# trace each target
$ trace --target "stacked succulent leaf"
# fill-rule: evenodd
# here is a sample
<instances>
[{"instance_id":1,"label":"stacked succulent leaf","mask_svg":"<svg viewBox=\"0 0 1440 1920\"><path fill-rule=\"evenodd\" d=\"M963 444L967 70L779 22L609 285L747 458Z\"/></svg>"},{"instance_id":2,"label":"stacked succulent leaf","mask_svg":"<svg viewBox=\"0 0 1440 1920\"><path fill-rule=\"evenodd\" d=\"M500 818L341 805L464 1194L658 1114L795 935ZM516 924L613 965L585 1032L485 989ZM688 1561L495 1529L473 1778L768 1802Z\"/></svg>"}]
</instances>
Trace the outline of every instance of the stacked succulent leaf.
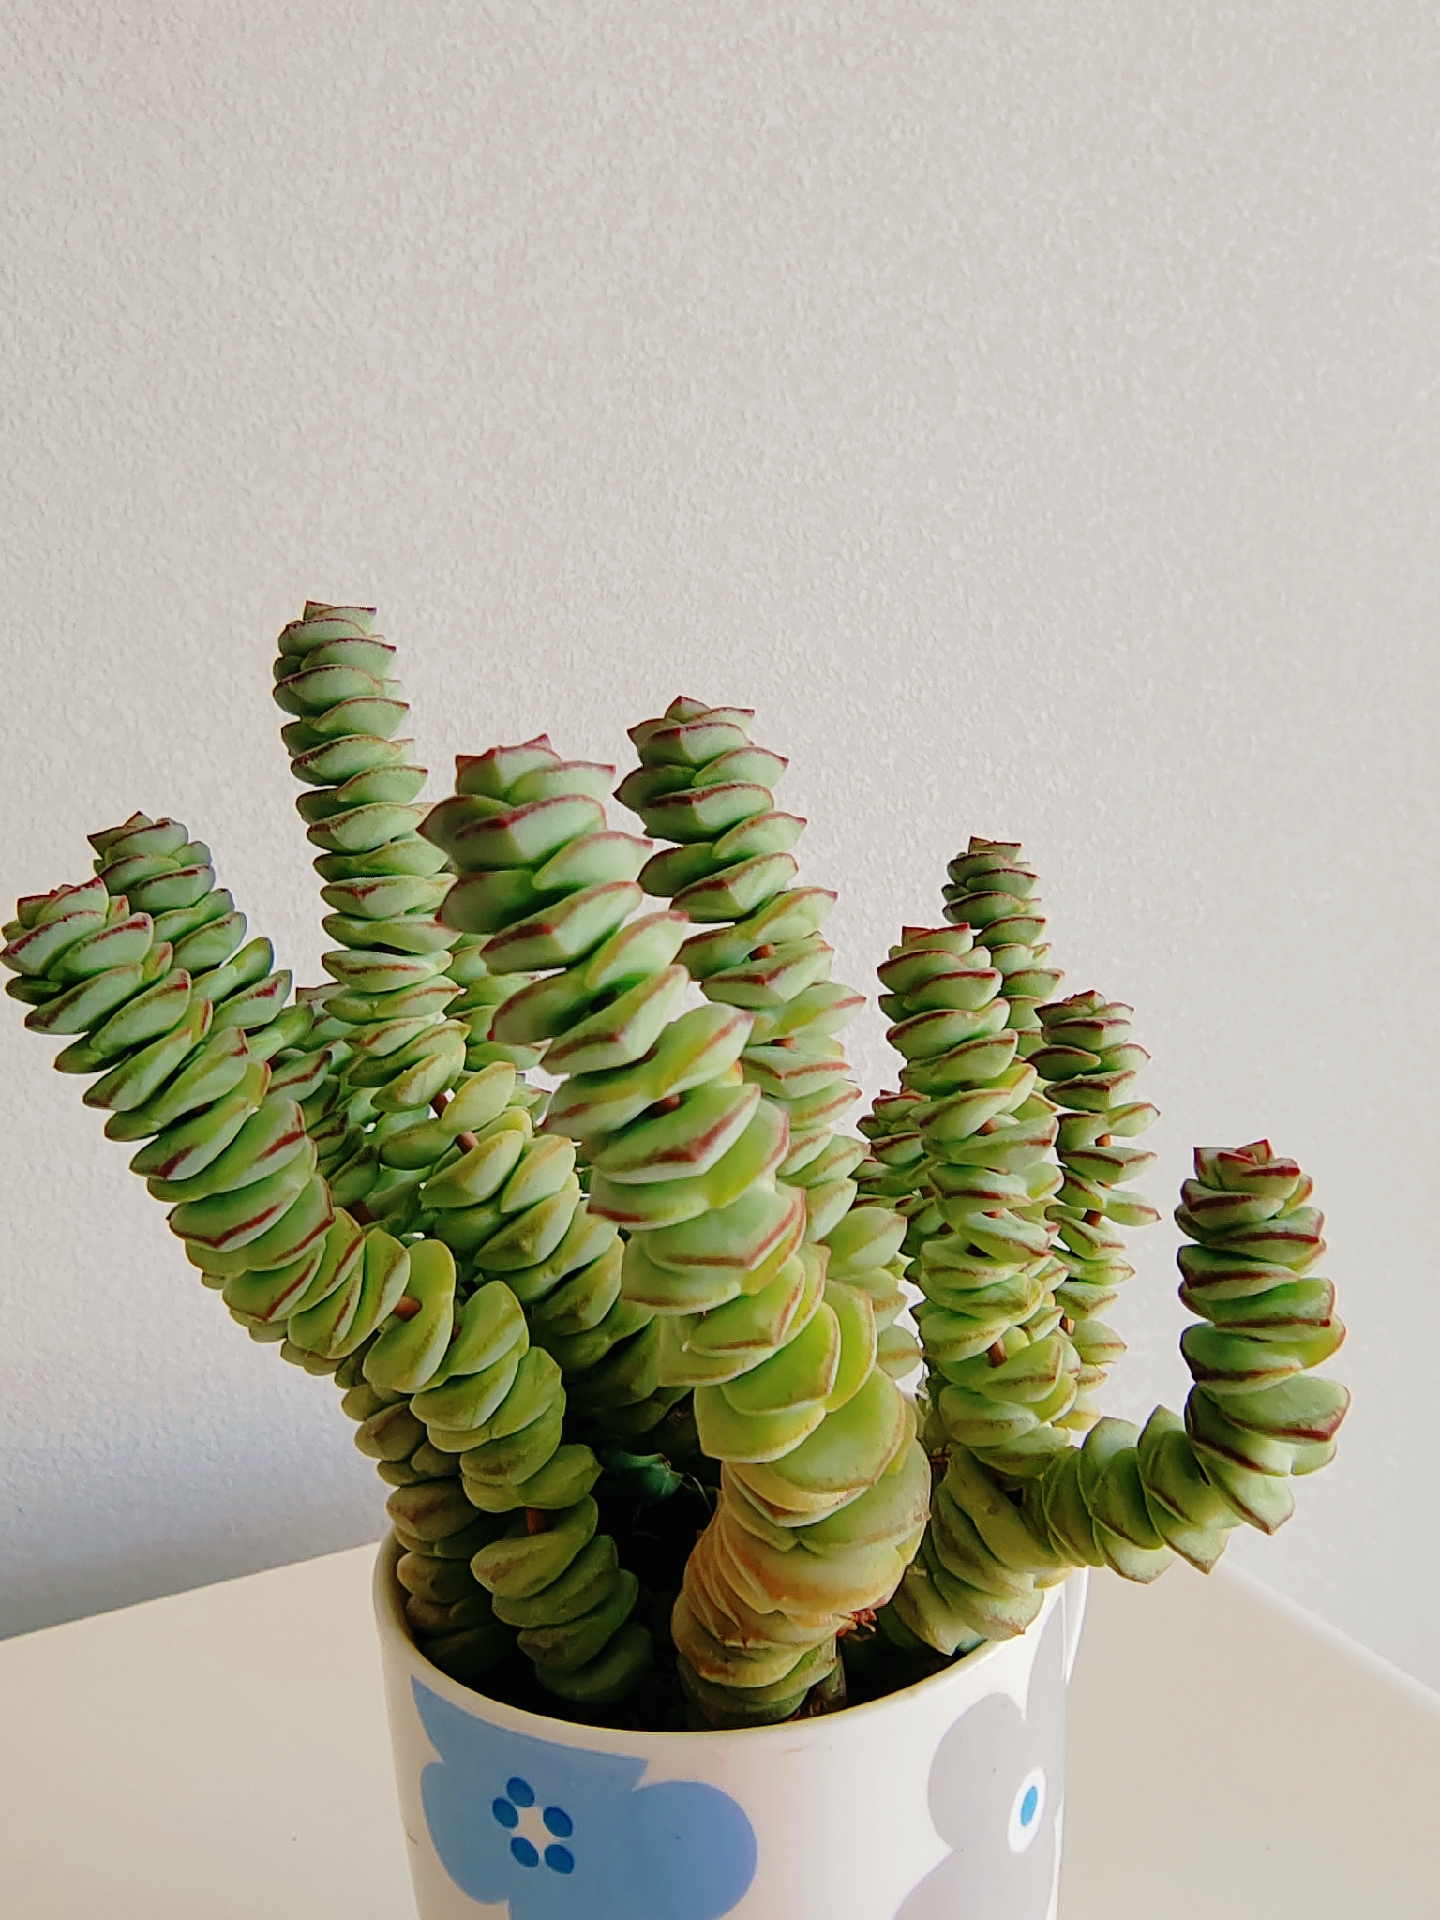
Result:
<instances>
[{"instance_id":1,"label":"stacked succulent leaf","mask_svg":"<svg viewBox=\"0 0 1440 1920\"><path fill-rule=\"evenodd\" d=\"M392 671L395 649L374 632L370 610L312 606L281 633L275 669L277 704L298 717L281 730L294 772L306 789L295 803L320 854L315 863L329 912L323 927L341 945L322 959L336 986L320 995L327 1021L346 1046L338 1098L320 1137L334 1148L333 1180L337 1197L347 1205L364 1200L373 1215L407 1225L418 1184L409 1170L381 1169L377 1143L365 1131L379 1115L423 1115L433 1097L449 1088L465 1065L466 1027L446 1014L462 988L445 973L455 939L435 918L450 882L442 857L417 832L427 810L414 804L427 773L410 759L413 741L396 737L410 712Z\"/></svg>"},{"instance_id":2,"label":"stacked succulent leaf","mask_svg":"<svg viewBox=\"0 0 1440 1920\"><path fill-rule=\"evenodd\" d=\"M425 832L446 850L460 875L444 913L450 925L487 937L483 951L491 976L517 986L491 1022L496 1043L542 1055L549 1072L574 1074L619 1065L647 1050L677 1004L684 975L669 965L684 928L672 915L623 924L641 896L633 877L649 851L644 842L605 829L602 799L614 770L564 760L542 739L460 761L456 795L435 808ZM502 1217L508 1192L480 1159L465 1186L465 1204L437 1221L436 1229L484 1267L527 1268L512 1281L529 1314L533 1334L562 1364L571 1401L612 1433L640 1433L656 1425L678 1396L657 1391L658 1332L651 1311L620 1300L621 1244L616 1221L591 1198L582 1194L574 1130L560 1101L551 1101L547 1132L526 1149L521 1169L548 1189L516 1259Z\"/></svg>"},{"instance_id":3,"label":"stacked succulent leaf","mask_svg":"<svg viewBox=\"0 0 1440 1920\"><path fill-rule=\"evenodd\" d=\"M1131 1039L1131 1008L1088 991L1039 1009L1044 1042L1030 1056L1051 1101L1059 1108L1057 1150L1065 1180L1049 1212L1059 1231L1054 1253L1066 1270L1066 1279L1054 1289L1081 1364L1078 1398L1066 1424L1076 1430L1100 1417L1092 1399L1108 1369L1125 1351L1123 1340L1099 1319L1132 1273L1118 1228L1135 1228L1158 1222L1159 1213L1127 1185L1154 1164L1154 1154L1125 1143L1146 1132L1157 1116L1154 1106L1131 1098L1138 1072L1150 1056Z\"/></svg>"},{"instance_id":4,"label":"stacked succulent leaf","mask_svg":"<svg viewBox=\"0 0 1440 1920\"><path fill-rule=\"evenodd\" d=\"M1314 1185L1293 1160L1278 1157L1264 1140L1231 1151L1195 1150L1195 1178L1185 1182L1176 1221L1194 1243L1180 1251L1181 1299L1204 1324L1187 1328L1181 1348L1195 1383L1184 1410L1186 1436L1205 1477L1236 1518L1271 1533L1294 1511L1288 1478L1316 1471L1333 1459L1336 1433L1350 1402L1347 1390L1328 1378L1305 1377L1337 1350L1344 1338L1332 1283L1313 1272L1326 1250L1323 1215L1309 1203ZM1227 1524L1208 1500L1187 1504L1188 1472L1168 1481L1159 1462L1144 1474L1147 1490L1163 1509L1157 1523L1168 1544L1185 1554L1187 1543L1165 1522L1166 1513L1187 1530Z\"/></svg>"},{"instance_id":5,"label":"stacked succulent leaf","mask_svg":"<svg viewBox=\"0 0 1440 1920\"><path fill-rule=\"evenodd\" d=\"M1331 1284L1311 1272L1324 1251L1322 1215L1308 1204L1312 1184L1293 1161L1280 1159L1263 1140L1235 1150L1196 1150L1196 1178L1186 1182L1177 1220L1192 1242L1180 1250L1183 1300L1202 1319L1182 1336L1182 1349L1194 1380L1182 1419L1158 1407L1141 1432L1123 1420L1101 1419L1081 1446L1059 1457L1024 1491L1024 1513L1032 1534L1073 1564L1108 1565L1131 1579L1150 1580L1177 1554L1207 1572L1223 1551L1227 1531L1242 1521L1271 1534L1294 1512L1289 1477L1315 1471L1329 1462L1350 1397L1341 1384L1310 1374L1336 1351L1344 1337Z\"/></svg>"},{"instance_id":6,"label":"stacked succulent leaf","mask_svg":"<svg viewBox=\"0 0 1440 1920\"><path fill-rule=\"evenodd\" d=\"M952 1537L970 1539L986 1522L995 1494L987 1469L994 1465L1014 1477L1036 1472L1070 1440L1062 1424L1075 1402L1080 1366L1053 1292L1065 1273L1053 1253L1055 1230L1048 1211L1063 1178L1052 1154L1057 1129L1054 1108L1039 1092L1036 1067L1017 1057L1021 1031L1011 1024L1003 977L968 926L908 928L881 971L891 1041L907 1062L901 1077L921 1153L910 1231L919 1241L910 1275L925 1295L915 1313L930 1374L931 1446L949 1465L935 1492L932 1525L894 1601L894 1614L921 1640L950 1652L1023 1627L1040 1607L1045 1573L1059 1578L1061 1567L1025 1566L991 1592L946 1566L940 1554Z\"/></svg>"},{"instance_id":7,"label":"stacked succulent leaf","mask_svg":"<svg viewBox=\"0 0 1440 1920\"><path fill-rule=\"evenodd\" d=\"M977 964L998 974L1003 991L992 1017L1003 1020L1001 1030L1017 1035L1013 1058L1025 1061L1044 1041L1037 1009L1055 992L1062 976L1050 968L1037 877L1024 861L1019 845L972 836L968 848L950 862L944 891L944 918L984 941ZM916 1122L926 1096L905 1083L907 1091L881 1094L860 1126L872 1146L860 1173L861 1190L875 1197L890 1196L910 1223L904 1252L918 1258L925 1239L939 1230L943 1220L923 1174L924 1151ZM906 928L890 959L898 980L911 977L914 963L897 965L906 946L943 936L944 930ZM881 999L882 1008L899 1020L906 997L892 987ZM914 997L914 1011L925 1010L926 995ZM891 987L885 967L881 968L882 984Z\"/></svg>"},{"instance_id":8,"label":"stacked succulent leaf","mask_svg":"<svg viewBox=\"0 0 1440 1920\"><path fill-rule=\"evenodd\" d=\"M861 996L829 980L832 952L817 932L835 896L794 885L801 819L775 809L772 789L786 762L748 739L749 712L677 700L662 717L631 730L642 764L618 790L652 834L678 844L646 863L639 884L705 927L679 948L679 961L710 1005L680 1018L726 1035L725 1072L662 1111L641 1112L591 1152L595 1167L631 1191L605 1195L629 1228L623 1291L664 1316L661 1381L691 1386L704 1451L724 1463L719 1510L690 1559L672 1623L685 1682L702 1716L719 1725L783 1718L835 1669L835 1635L890 1594L922 1527L928 1475L908 1406L885 1370L913 1366L913 1343L891 1328L904 1303L897 1278L904 1221L886 1209L854 1205L863 1143L835 1135L833 1125L857 1096L836 1031L851 1019ZM575 1104L562 1090L556 1112Z\"/></svg>"},{"instance_id":9,"label":"stacked succulent leaf","mask_svg":"<svg viewBox=\"0 0 1440 1920\"><path fill-rule=\"evenodd\" d=\"M1002 976L1008 1027L1018 1034L1018 1058L1028 1059L1043 1041L1039 1007L1052 996L1062 976L1049 966L1050 949L1044 938L1046 924L1037 892L1038 878L1023 858L1020 845L972 836L967 849L948 864L949 883L943 888L945 919L953 925L970 927L984 944L992 965Z\"/></svg>"},{"instance_id":10,"label":"stacked succulent leaf","mask_svg":"<svg viewBox=\"0 0 1440 1920\"><path fill-rule=\"evenodd\" d=\"M291 976L273 970L269 941L242 944L246 925L227 892L214 888L208 852L179 823L136 815L120 827L94 835L96 879L21 902L2 960L20 976L8 990L33 1006L25 1024L42 1033L78 1036L56 1059L58 1069L100 1077L84 1093L85 1104L110 1111L105 1131L112 1139L148 1142L131 1161L156 1196L171 1205L170 1225L210 1284L223 1289L231 1309L244 1312L249 1291L283 1273L294 1298L311 1285L333 1212L299 1103L326 1071L326 1053L302 1050L313 1021L308 1006L287 1006Z\"/></svg>"}]
</instances>

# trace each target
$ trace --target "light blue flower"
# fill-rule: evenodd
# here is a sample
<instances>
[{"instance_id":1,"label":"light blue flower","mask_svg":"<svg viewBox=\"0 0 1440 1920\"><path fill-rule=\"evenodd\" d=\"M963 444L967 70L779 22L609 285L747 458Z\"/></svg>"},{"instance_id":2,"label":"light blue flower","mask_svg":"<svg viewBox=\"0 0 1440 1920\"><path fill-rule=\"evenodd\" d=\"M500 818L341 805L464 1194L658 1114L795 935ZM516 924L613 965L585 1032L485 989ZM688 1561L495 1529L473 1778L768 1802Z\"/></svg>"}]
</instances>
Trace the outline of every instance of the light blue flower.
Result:
<instances>
[{"instance_id":1,"label":"light blue flower","mask_svg":"<svg viewBox=\"0 0 1440 1920\"><path fill-rule=\"evenodd\" d=\"M640 1786L645 1760L548 1742L495 1727L444 1700L417 1682L412 1683L417 1710L439 1758L424 1769L420 1786L429 1831L446 1872L465 1893L481 1903L509 1902L511 1920L719 1920L739 1902L753 1881L757 1856L755 1834L743 1809L722 1791L699 1782L669 1781Z\"/></svg>"},{"instance_id":2,"label":"light blue flower","mask_svg":"<svg viewBox=\"0 0 1440 1920\"><path fill-rule=\"evenodd\" d=\"M1036 1652L1024 1715L1005 1694L993 1694L974 1704L946 1734L931 1766L928 1800L932 1819L940 1837L954 1849L906 1898L895 1920L953 1920L1001 1913L1014 1920L1044 1920L1055 1883L1059 1816L1063 1799L1065 1739L1064 1613L1056 1606Z\"/></svg>"}]
</instances>

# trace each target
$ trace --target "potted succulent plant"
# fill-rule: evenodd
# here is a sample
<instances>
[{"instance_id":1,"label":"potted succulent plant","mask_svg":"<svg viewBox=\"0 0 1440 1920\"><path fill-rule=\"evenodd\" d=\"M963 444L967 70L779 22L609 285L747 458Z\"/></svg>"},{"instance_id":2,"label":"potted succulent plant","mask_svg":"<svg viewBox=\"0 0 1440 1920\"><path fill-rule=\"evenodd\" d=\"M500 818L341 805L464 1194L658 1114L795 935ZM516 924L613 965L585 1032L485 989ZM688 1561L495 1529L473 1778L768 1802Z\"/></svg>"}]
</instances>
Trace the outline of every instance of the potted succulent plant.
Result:
<instances>
[{"instance_id":1,"label":"potted succulent plant","mask_svg":"<svg viewBox=\"0 0 1440 1920\"><path fill-rule=\"evenodd\" d=\"M1178 1211L1191 1389L1182 1417L1158 1408L1142 1431L1099 1412L1099 1388L1123 1345L1101 1319L1129 1272L1121 1232L1158 1218L1130 1185L1150 1162L1129 1009L1091 992L1061 998L1033 876L1017 845L975 840L951 864L941 925L906 927L879 971L901 1078L849 1135L839 1129L858 1096L838 1037L863 996L833 981L821 927L834 895L800 883L793 850L804 823L773 803L784 760L750 740L750 712L681 700L631 731L640 762L615 791L645 837L607 824L612 767L562 759L545 737L459 759L453 796L426 807L392 655L367 609L313 604L281 634L274 687L328 913L327 984L295 992L182 825L141 815L93 836L94 877L20 902L2 956L31 1029L67 1039L59 1058L162 1203L192 1265L251 1337L335 1386L390 1495L376 1594L403 1808L425 1920L506 1908L518 1920L718 1920L721 1915L923 1920L964 1910L1034 1920L1054 1912L1063 1793L1063 1700L1090 1567L1149 1581L1178 1556L1208 1571L1239 1522L1272 1532L1292 1511L1290 1479L1329 1460L1348 1395L1314 1370L1342 1340L1308 1178L1264 1144L1198 1153Z\"/></svg>"}]
</instances>

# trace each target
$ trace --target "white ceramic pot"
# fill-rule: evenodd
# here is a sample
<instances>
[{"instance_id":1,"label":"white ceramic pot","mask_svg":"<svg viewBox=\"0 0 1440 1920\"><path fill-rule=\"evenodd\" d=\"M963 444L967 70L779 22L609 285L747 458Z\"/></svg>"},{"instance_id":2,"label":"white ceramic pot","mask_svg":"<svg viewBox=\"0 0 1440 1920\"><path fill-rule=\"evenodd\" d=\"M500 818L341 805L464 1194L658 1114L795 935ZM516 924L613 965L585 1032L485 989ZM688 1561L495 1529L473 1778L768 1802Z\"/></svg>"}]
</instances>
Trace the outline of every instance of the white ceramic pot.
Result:
<instances>
[{"instance_id":1,"label":"white ceramic pot","mask_svg":"<svg viewBox=\"0 0 1440 1920\"><path fill-rule=\"evenodd\" d=\"M406 1626L392 1540L380 1552L375 1591L388 1709L420 1920L742 1920L1055 1920L1062 1820L1066 1687L1084 1613L1084 1574L1050 1593L1040 1618L1023 1638L995 1645L914 1688L844 1712L768 1728L701 1733L637 1733L572 1725L493 1702L442 1675L417 1652Z\"/></svg>"}]
</instances>

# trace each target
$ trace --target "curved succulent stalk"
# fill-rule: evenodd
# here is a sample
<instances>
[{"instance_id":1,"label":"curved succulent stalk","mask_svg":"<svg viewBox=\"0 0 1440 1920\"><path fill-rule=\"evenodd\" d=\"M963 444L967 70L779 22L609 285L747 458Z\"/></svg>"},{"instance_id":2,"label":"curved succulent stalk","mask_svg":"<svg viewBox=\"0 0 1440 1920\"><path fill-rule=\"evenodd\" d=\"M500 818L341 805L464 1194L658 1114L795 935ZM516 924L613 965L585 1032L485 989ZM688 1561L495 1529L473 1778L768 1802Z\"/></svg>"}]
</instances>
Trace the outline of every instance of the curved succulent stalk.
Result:
<instances>
[{"instance_id":1,"label":"curved succulent stalk","mask_svg":"<svg viewBox=\"0 0 1440 1920\"><path fill-rule=\"evenodd\" d=\"M544 739L460 760L456 795L435 808L423 831L447 854L458 876L442 910L448 926L485 941L484 960L494 978L526 983L499 1007L491 1029L497 1045L545 1049L546 1070L570 1075L551 1103L545 1134L481 1136L453 1169L441 1169L421 1193L434 1230L474 1263L478 1280L502 1273L524 1308L536 1362L549 1368L558 1399L609 1433L644 1432L661 1420L679 1395L659 1392L655 1315L621 1298L622 1247L617 1222L582 1191L575 1144L586 1138L565 1101L577 1073L615 1067L646 1052L676 1001L675 982L660 978L684 930L674 915L623 926L641 896L633 877L649 850L643 841L606 830L602 800L613 770L561 759ZM650 1636L631 1616L639 1594L634 1574L620 1569L613 1538L596 1534L595 1508L578 1495L545 1533L514 1540L475 1562L505 1618L520 1610L530 1624L522 1639L545 1685L576 1698L616 1697L640 1680L650 1660ZM548 1635L558 1647L605 1629L579 1676L543 1657ZM600 1470L588 1445L570 1449L588 1462L592 1482Z\"/></svg>"},{"instance_id":2,"label":"curved succulent stalk","mask_svg":"<svg viewBox=\"0 0 1440 1920\"><path fill-rule=\"evenodd\" d=\"M1025 1513L1034 1533L1079 1564L1109 1565L1131 1579L1155 1578L1175 1553L1207 1572L1221 1555L1228 1531L1242 1522L1272 1534L1294 1511L1290 1479L1328 1464L1351 1396L1339 1382L1310 1376L1344 1341L1332 1284L1311 1271L1325 1251L1322 1214L1308 1203L1313 1185L1294 1161L1277 1157L1266 1141L1232 1150L1195 1150L1195 1178L1186 1181L1176 1219L1190 1242L1179 1251L1182 1300L1201 1320L1183 1333L1181 1347L1194 1382L1181 1419L1158 1407L1141 1433L1122 1420L1101 1420L1081 1447L1058 1459L1025 1492Z\"/></svg>"},{"instance_id":3,"label":"curved succulent stalk","mask_svg":"<svg viewBox=\"0 0 1440 1920\"><path fill-rule=\"evenodd\" d=\"M33 1004L25 1025L42 1033L79 1036L55 1060L58 1070L100 1076L83 1094L85 1104L108 1111L107 1136L120 1141L147 1140L130 1164L171 1207L170 1224L194 1262L217 1287L270 1263L314 1266L334 1212L298 1102L326 1069L326 1054L301 1051L313 1022L309 1007L287 1005L291 975L273 969L271 943L261 938L241 947L246 925L226 892L214 888L208 853L176 822L137 815L118 828L92 836L98 876L90 883L21 902L2 961L20 975L9 991Z\"/></svg>"},{"instance_id":4,"label":"curved succulent stalk","mask_svg":"<svg viewBox=\"0 0 1440 1920\"><path fill-rule=\"evenodd\" d=\"M1194 1243L1181 1248L1182 1298L1204 1321L1186 1331L1181 1346L1194 1380L1182 1420L1161 1406L1140 1431L1124 1420L1100 1419L1081 1444L1052 1455L1039 1473L1023 1478L1005 1467L1006 1434L971 1423L975 1446L954 1445L925 1546L894 1607L916 1638L944 1654L1022 1630L1033 1615L1028 1590L1078 1565L1108 1566L1131 1580L1151 1581L1178 1555L1205 1572L1216 1563L1231 1529L1242 1521L1272 1533L1294 1512L1289 1478L1327 1464L1350 1397L1339 1383L1309 1376L1344 1340L1330 1283L1310 1273L1324 1249L1321 1215L1308 1205L1310 1181L1262 1141L1233 1151L1200 1150L1177 1219Z\"/></svg>"},{"instance_id":5,"label":"curved succulent stalk","mask_svg":"<svg viewBox=\"0 0 1440 1920\"><path fill-rule=\"evenodd\" d=\"M85 1101L111 1110L111 1137L149 1140L131 1162L157 1198L172 1203L170 1222L207 1285L221 1290L234 1318L314 1373L337 1373L360 1445L395 1488L390 1511L406 1553L399 1568L413 1622L430 1658L464 1680L486 1673L515 1639L468 1563L481 1548L501 1544L516 1508L576 1507L599 1472L588 1449L548 1447L543 1485L525 1469L549 1436L524 1423L559 1372L547 1355L530 1356L521 1306L505 1286L458 1297L454 1261L445 1245L421 1240L409 1245L334 1208L296 1098L325 1070L330 1050L308 1055L298 1046L314 1018L309 1006L282 1007L290 980L269 971L270 946L263 940L190 980L149 918L106 896L104 881L140 886L137 863L143 855L152 905L201 888L194 848L182 827L139 819L99 836L101 881L22 903L4 955L37 1030L84 1035L59 1060L65 1070L103 1073ZM453 1151L459 1133L509 1116L530 1129L511 1066L499 1063L466 1082L431 1129L426 1163ZM190 955L212 959L243 936L244 921L214 894ZM564 1654L580 1666L573 1638Z\"/></svg>"},{"instance_id":6,"label":"curved succulent stalk","mask_svg":"<svg viewBox=\"0 0 1440 1920\"><path fill-rule=\"evenodd\" d=\"M421 1309L366 1355L346 1405L362 1422L359 1442L405 1483L390 1504L406 1552L398 1573L412 1592L412 1621L434 1629L433 1609L446 1608L445 1629L469 1636L444 1651L472 1666L499 1646L483 1593L474 1592L465 1547L524 1564L497 1603L547 1687L597 1703L643 1665L649 1652L637 1630L623 1642L627 1658L595 1662L634 1603L634 1581L593 1578L602 1557L588 1495L599 1468L587 1448L562 1446L565 1399L555 1358L531 1343L520 1300L585 1267L598 1287L615 1228L583 1218L572 1147L533 1136L540 1096L516 1085L515 1068L534 1064L540 1050L496 1042L493 1014L521 981L495 979L481 956L482 941L442 922L437 911L453 883L442 849L419 832L428 810L414 804L426 776L396 735L409 713L392 671L394 650L374 633L372 610L313 605L281 634L275 698L301 718L283 731L295 772L311 789L297 804L317 845L329 933L344 944L323 959L337 985L323 994L323 1014L344 1047L335 1190L365 1217L433 1237L412 1251L425 1281ZM533 1568L557 1559L549 1513L590 1510L590 1530L575 1545L592 1586L569 1582L537 1611ZM522 1546L502 1540L519 1512ZM455 1471L460 1485L434 1489Z\"/></svg>"},{"instance_id":7,"label":"curved succulent stalk","mask_svg":"<svg viewBox=\"0 0 1440 1920\"><path fill-rule=\"evenodd\" d=\"M414 1314L385 1332L363 1357L361 1374L347 1393L346 1410L362 1422L358 1443L389 1463L387 1477L401 1484L388 1504L406 1554L399 1577L423 1603L462 1607L462 1617L411 1611L418 1626L486 1634L481 1650L488 1656L498 1643L485 1626L489 1615L519 1632L519 1644L549 1692L594 1706L624 1696L649 1665L649 1636L628 1621L639 1592L634 1576L620 1571L613 1539L595 1536L598 1510L590 1495L601 1470L590 1448L564 1440L565 1395L557 1362L531 1341L524 1309L510 1285L482 1274L469 1286L459 1282L454 1257L442 1241L421 1239L410 1247ZM503 1106L504 1089L491 1083L497 1119L480 1128L481 1142L504 1139L506 1115L525 1110ZM472 1575L490 1597L483 1605L464 1584ZM514 1071L501 1062L479 1077Z\"/></svg>"},{"instance_id":8,"label":"curved succulent stalk","mask_svg":"<svg viewBox=\"0 0 1440 1920\"><path fill-rule=\"evenodd\" d=\"M623 1290L663 1316L662 1382L693 1386L701 1445L723 1464L720 1506L690 1560L672 1624L685 1684L702 1719L722 1726L785 1718L836 1669L835 1636L891 1594L923 1528L929 1470L914 1439L913 1413L884 1370L913 1365L913 1343L890 1329L904 1302L896 1280L904 1222L887 1209L854 1205L863 1143L835 1136L832 1125L858 1095L836 1034L862 999L829 979L831 952L817 932L835 897L819 889L790 887L799 870L790 851L805 823L774 808L772 788L786 762L748 740L749 712L678 700L662 718L631 730L643 764L618 790L652 833L680 843L646 863L639 884L706 928L680 946L677 991L688 974L711 1004L674 1023L725 1036L722 1074L662 1089L661 1105L586 1119L606 1135L593 1152L599 1193L630 1231Z\"/></svg>"},{"instance_id":9,"label":"curved succulent stalk","mask_svg":"<svg viewBox=\"0 0 1440 1920\"><path fill-rule=\"evenodd\" d=\"M60 1070L102 1075L84 1094L85 1104L110 1110L105 1132L113 1139L145 1142L130 1163L162 1202L191 1262L255 1340L278 1343L285 1357L318 1374L359 1368L415 1303L410 1250L378 1227L363 1230L347 1212L336 1209L306 1125L307 1105L326 1090L336 1047L314 1045L315 1008L303 1001L288 1005L290 974L272 970L269 941L242 944L246 923L225 892L214 889L206 851L178 823L135 815L121 827L95 835L97 879L21 903L2 960L19 975L8 990L34 1009L26 1024L41 1032L81 1035L56 1060ZM473 1644L457 1649L442 1641L426 1650L465 1678L478 1672ZM447 1577L463 1589L470 1614L491 1604L463 1561ZM394 1426L384 1443L362 1430L361 1448L383 1462L397 1458ZM456 1471L451 1461L438 1456L406 1471L407 1480ZM504 1650L491 1627L486 1665ZM406 1574L420 1581L420 1560L411 1557Z\"/></svg>"}]
</instances>

